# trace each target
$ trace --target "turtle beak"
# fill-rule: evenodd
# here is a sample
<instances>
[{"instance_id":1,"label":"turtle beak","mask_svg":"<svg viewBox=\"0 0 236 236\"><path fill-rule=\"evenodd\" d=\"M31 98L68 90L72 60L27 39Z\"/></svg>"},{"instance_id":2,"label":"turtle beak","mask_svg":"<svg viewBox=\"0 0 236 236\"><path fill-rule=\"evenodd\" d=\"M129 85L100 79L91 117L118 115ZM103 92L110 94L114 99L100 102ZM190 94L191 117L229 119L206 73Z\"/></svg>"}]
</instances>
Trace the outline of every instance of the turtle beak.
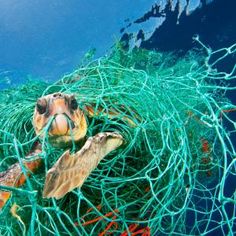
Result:
<instances>
[{"instance_id":1,"label":"turtle beak","mask_svg":"<svg viewBox=\"0 0 236 236\"><path fill-rule=\"evenodd\" d=\"M75 126L73 121L64 113L62 114L57 114L55 115L50 128L49 133L52 136L61 136L68 135L70 132Z\"/></svg>"}]
</instances>

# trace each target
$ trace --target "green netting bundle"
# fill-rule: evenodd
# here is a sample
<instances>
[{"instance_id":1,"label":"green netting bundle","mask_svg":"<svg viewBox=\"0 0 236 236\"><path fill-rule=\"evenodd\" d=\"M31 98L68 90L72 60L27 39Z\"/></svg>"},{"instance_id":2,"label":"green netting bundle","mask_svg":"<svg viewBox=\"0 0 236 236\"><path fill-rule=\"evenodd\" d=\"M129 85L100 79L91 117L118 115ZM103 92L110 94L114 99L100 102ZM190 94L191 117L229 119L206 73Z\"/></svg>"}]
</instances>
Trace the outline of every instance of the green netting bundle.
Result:
<instances>
[{"instance_id":1,"label":"green netting bundle","mask_svg":"<svg viewBox=\"0 0 236 236\"><path fill-rule=\"evenodd\" d=\"M125 52L117 46L110 55L83 65L77 70L53 84L32 81L18 88L0 91L0 171L5 171L11 164L23 160L38 139L34 133L32 119L35 102L39 97L58 91L75 95L81 109L88 105L101 108L104 112L115 111L117 115L111 119L107 116L95 116L89 122L87 137L91 136L103 131L117 131L125 138L125 145L120 149L107 156L92 173L81 188L73 191L60 200L41 198L46 173L65 150L53 147L43 140L43 151L41 155L44 165L27 180L25 185L19 188L0 187L3 190L12 190L12 196L0 213L0 235L109 235L131 235L135 232L146 235L203 235L216 230L233 235L233 225L235 221L235 212L227 213L226 208L235 204L235 195L226 194L225 185L228 177L235 175L235 152L231 139L235 123L230 119L229 112L236 108L225 96L226 91L236 89L229 86L229 81L235 79L234 68L231 73L217 72L215 65L236 51L236 44L231 47L212 52L208 48L206 53L193 51L181 58L172 54L135 49L131 52ZM231 131L224 126L225 121L234 126ZM135 124L131 125L123 117L127 117Z\"/></svg>"}]
</instances>

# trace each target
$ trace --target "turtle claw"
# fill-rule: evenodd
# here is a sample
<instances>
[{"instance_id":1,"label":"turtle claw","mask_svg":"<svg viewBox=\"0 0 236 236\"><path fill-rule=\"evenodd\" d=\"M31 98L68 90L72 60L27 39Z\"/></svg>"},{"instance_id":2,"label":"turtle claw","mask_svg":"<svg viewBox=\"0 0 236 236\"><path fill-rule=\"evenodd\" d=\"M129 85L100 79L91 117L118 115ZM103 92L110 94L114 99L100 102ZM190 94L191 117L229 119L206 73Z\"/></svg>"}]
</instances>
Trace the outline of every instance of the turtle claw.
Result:
<instances>
[{"instance_id":1,"label":"turtle claw","mask_svg":"<svg viewBox=\"0 0 236 236\"><path fill-rule=\"evenodd\" d=\"M104 132L89 138L84 145L81 150L74 154L70 154L68 150L65 152L48 172L47 174L43 192L43 198L49 198L54 197L58 199L62 198L65 194L71 191L76 188L81 187L87 178L93 170L97 167L99 163L107 154L121 146L123 142L123 138L120 134L108 132Z\"/></svg>"}]
</instances>

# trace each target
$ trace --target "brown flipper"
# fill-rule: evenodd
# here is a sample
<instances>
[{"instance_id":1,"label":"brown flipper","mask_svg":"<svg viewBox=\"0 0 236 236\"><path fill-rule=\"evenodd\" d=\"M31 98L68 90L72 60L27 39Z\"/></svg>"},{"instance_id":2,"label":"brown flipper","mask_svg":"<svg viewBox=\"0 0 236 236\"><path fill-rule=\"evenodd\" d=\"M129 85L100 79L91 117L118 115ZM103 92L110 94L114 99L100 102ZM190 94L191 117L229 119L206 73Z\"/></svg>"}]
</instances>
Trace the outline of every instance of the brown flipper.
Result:
<instances>
[{"instance_id":1,"label":"brown flipper","mask_svg":"<svg viewBox=\"0 0 236 236\"><path fill-rule=\"evenodd\" d=\"M0 173L0 186L14 187L18 187L22 186L25 182L27 177L25 176L19 163L16 163L11 166L5 171ZM37 157L36 159L32 160L26 160L22 161L26 171L26 176L30 176L31 173L36 171L38 169L42 162L41 158ZM11 192L10 191L6 191L0 190L0 210L2 209L8 200L11 196ZM29 156L36 155L41 152L41 146L37 145L35 149L26 156L27 159Z\"/></svg>"},{"instance_id":2,"label":"brown flipper","mask_svg":"<svg viewBox=\"0 0 236 236\"><path fill-rule=\"evenodd\" d=\"M116 133L104 132L106 133L100 133L94 136L89 138L84 145L81 150L74 154L70 155L69 151L65 152L48 172L47 175L44 187L43 196L45 198L55 197L56 199L60 199L67 193L78 187L81 187L87 178L93 170L97 167L99 163L107 154L116 149L124 142L122 136Z\"/></svg>"},{"instance_id":3,"label":"brown flipper","mask_svg":"<svg viewBox=\"0 0 236 236\"><path fill-rule=\"evenodd\" d=\"M96 111L95 111L94 107L96 107L96 105L92 106L88 106L88 105L84 107L85 113L86 114L91 117L98 116L106 116L110 119L114 119L114 118L121 117L121 119L121 120L125 122L131 127L135 127L138 125L127 115L123 115L122 118L120 113L111 108L108 112L104 111L101 107L98 107ZM141 120L140 119L136 114L135 117L137 120Z\"/></svg>"}]
</instances>

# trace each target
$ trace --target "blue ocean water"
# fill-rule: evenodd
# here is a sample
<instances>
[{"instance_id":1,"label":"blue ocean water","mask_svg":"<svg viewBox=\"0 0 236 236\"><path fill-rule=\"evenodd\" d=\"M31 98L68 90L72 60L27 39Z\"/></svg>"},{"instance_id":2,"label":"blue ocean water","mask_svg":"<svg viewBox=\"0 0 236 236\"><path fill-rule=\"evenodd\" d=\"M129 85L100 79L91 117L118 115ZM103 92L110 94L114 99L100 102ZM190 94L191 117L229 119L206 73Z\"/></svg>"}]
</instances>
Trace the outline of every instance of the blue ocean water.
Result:
<instances>
[{"instance_id":1,"label":"blue ocean water","mask_svg":"<svg viewBox=\"0 0 236 236\"><path fill-rule=\"evenodd\" d=\"M14 84L24 81L27 76L31 76L47 80L55 80L72 71L77 67L84 54L91 49L96 48L96 56L104 55L121 35L119 30L125 25L125 21L128 17L134 19L140 16L151 7L153 1L149 0L143 1L137 1L134 8L134 4L132 0L112 1L107 5L107 1L103 0L96 2L92 0L70 0L69 2L64 0L55 0L51 1L43 0L36 0L32 1L24 0L19 1L15 0L8 1L0 0L0 77L7 77Z\"/></svg>"},{"instance_id":2,"label":"blue ocean water","mask_svg":"<svg viewBox=\"0 0 236 236\"><path fill-rule=\"evenodd\" d=\"M185 0L179 0L183 9L178 10L177 0L173 0L172 7L174 11L168 11L165 17L154 13L153 6L160 4L162 9L164 9L168 1L141 0L135 2L131 0L111 1L100 0L96 2L92 0L70 0L69 2L64 0L36 0L32 1L24 0L19 1L15 0L8 1L0 0L0 78L4 78L7 84L13 85L24 82L27 77L39 78L45 80L55 80L72 71L77 67L81 59L86 52L95 48L96 52L95 56L98 57L109 51L113 44L126 34L133 37L132 44L136 43L145 47L169 50L184 48L187 49L186 44L190 49L193 45L191 39L193 34L200 33L205 41L206 32L202 32L204 29L197 30L197 27L202 27L205 20L207 31L207 37L214 34L212 39L207 38L206 41L213 46L217 36L227 23L228 15L224 20L222 27L211 25L207 26L208 14L204 13L203 7L198 11L199 7L207 3L209 15L214 14L214 10L210 8L212 1L190 0L187 7ZM145 42L142 42L135 37L140 32L144 32ZM160 31L156 29L165 21ZM185 20L186 13L193 13ZM192 22L188 24L190 18L193 18ZM219 17L218 12L214 17ZM196 28L196 32L192 31ZM214 2L221 2L218 0ZM215 30L218 32L211 32Z\"/></svg>"},{"instance_id":3,"label":"blue ocean water","mask_svg":"<svg viewBox=\"0 0 236 236\"><path fill-rule=\"evenodd\" d=\"M221 0L210 1L190 0L187 8L184 4L186 1L181 1L186 12L193 12L190 15L183 12L177 20L179 13L177 5L175 11L166 10L166 17L153 14L152 9L155 4L161 2L164 9L166 1L156 1L150 0L134 1L130 0L114 1L110 1L109 4L104 0L97 1L96 3L92 0L73 0L69 1L61 0L54 0L50 1L42 0L37 0L31 1L23 0L19 1L15 0L8 1L0 0L0 78L4 78L7 83L12 85L16 83L22 83L28 76L39 78L45 80L55 80L72 71L77 67L82 57L90 50L95 48L96 52L95 56L99 57L109 51L110 47L125 34L133 35L143 31L145 40L138 44L144 47L151 48L157 48L161 50L187 50L193 47L192 36L197 33L201 36L202 40L207 42L212 47L223 47L228 45L235 40L235 28L233 24L235 21L232 4L234 4L233 0L227 1L223 5ZM173 1L177 4L177 0ZM207 2L210 4L202 4Z\"/></svg>"},{"instance_id":4,"label":"blue ocean water","mask_svg":"<svg viewBox=\"0 0 236 236\"><path fill-rule=\"evenodd\" d=\"M135 45L150 49L156 49L164 51L172 51L179 50L183 53L195 46L192 40L193 35L198 34L205 43L213 48L227 47L236 42L236 0L224 0L206 1L194 0L190 1L187 9L183 9L182 15L177 9L171 10L169 5L162 4L162 8L166 10L164 15L155 12L155 4L163 1L144 0L136 1L129 0L115 1L109 1L101 0L97 1L89 0L54 0L50 1L44 0L12 0L8 1L0 0L0 89L24 83L29 78L37 78L42 80L53 81L76 69L84 55L90 50L95 49L95 58L108 53L113 44L121 38L129 41L131 47ZM225 71L229 71L236 62L236 58L232 58L219 66ZM227 183L229 192L235 191L236 181L232 175ZM236 104L236 95L229 92L228 97ZM185 7L187 1L180 1ZM236 120L236 116L232 115L232 119Z\"/></svg>"}]
</instances>

